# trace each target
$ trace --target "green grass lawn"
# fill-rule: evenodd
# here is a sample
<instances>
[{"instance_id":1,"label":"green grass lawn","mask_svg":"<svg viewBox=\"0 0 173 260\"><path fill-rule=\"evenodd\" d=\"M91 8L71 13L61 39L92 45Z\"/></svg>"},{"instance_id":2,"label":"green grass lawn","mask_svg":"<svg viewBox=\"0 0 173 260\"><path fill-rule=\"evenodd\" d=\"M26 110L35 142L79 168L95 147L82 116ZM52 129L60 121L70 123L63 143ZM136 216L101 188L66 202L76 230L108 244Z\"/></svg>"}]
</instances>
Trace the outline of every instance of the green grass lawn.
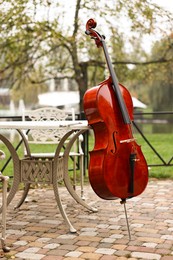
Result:
<instances>
[{"instance_id":1,"label":"green grass lawn","mask_svg":"<svg viewBox=\"0 0 173 260\"><path fill-rule=\"evenodd\" d=\"M146 137L152 145L163 158L167 163L172 157L173 155L173 134L169 134L167 133L165 134L146 134ZM158 164L163 164L161 161L148 145L145 141L141 136L140 134L135 134L135 137L137 141L137 143L141 145L143 153L147 161L148 166L149 165ZM149 175L150 177L161 178L169 178L173 179L173 166L150 166L149 169ZM56 146L49 145L45 147L44 145L33 145L30 149L34 152L42 151L41 152L47 151L45 152L51 152L55 150ZM13 164L11 160L10 162L6 168L3 173L4 175L13 176ZM92 133L89 137L89 150L92 150L94 145L94 137ZM9 152L6 147L3 143L0 143L0 149L4 151L6 154L6 159L10 156ZM18 153L19 157L23 157L23 145L19 148ZM69 168L72 169L72 161L73 160L69 159ZM0 161L0 170L3 167L5 160L4 161ZM15 141L14 146L18 145L18 141ZM86 182L87 180L87 175L86 173L85 180ZM72 175L72 171L69 171L69 174ZM79 175L78 173L78 177L79 179ZM172 163L173 165L173 160Z\"/></svg>"},{"instance_id":2,"label":"green grass lawn","mask_svg":"<svg viewBox=\"0 0 173 260\"><path fill-rule=\"evenodd\" d=\"M169 133L163 134L146 134L146 137L151 144L166 163L168 163L171 159L173 155L173 134ZM141 146L143 153L147 161L147 164L149 165L160 164L164 164L161 160L154 152L145 141L139 134L136 134L137 140L137 142L142 145ZM149 169L149 173L151 177L162 178L172 178L173 180L173 166L150 166ZM173 160L171 163L173 164Z\"/></svg>"},{"instance_id":3,"label":"green grass lawn","mask_svg":"<svg viewBox=\"0 0 173 260\"><path fill-rule=\"evenodd\" d=\"M173 154L173 134L169 133L163 134L151 134L151 133L145 135L147 139L159 154L163 158L166 163L172 158ZM153 151L139 133L138 133L133 136L136 138L136 142L140 145L141 145L142 151L146 159L148 165L160 164L164 164L163 163ZM173 166L150 166L149 169L149 175L150 177L159 178L169 178L173 179ZM92 150L94 146L94 138L92 134L89 139L89 144L90 150ZM172 163L173 165L173 160Z\"/></svg>"}]
</instances>

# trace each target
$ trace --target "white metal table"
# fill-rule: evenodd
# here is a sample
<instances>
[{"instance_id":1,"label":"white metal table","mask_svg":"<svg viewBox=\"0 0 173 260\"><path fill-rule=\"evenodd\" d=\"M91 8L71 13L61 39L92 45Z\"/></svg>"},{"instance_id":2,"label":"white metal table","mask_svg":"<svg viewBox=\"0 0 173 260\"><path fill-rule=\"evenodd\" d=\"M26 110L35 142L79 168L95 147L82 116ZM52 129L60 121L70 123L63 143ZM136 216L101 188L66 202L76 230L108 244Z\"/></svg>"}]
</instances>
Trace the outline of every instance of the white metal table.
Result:
<instances>
[{"instance_id":1,"label":"white metal table","mask_svg":"<svg viewBox=\"0 0 173 260\"><path fill-rule=\"evenodd\" d=\"M91 207L82 200L77 194L73 188L70 181L68 173L68 161L70 150L73 144L80 134L82 134L89 129L88 122L84 120L80 121L37 121L36 122L30 121L9 121L5 122L0 121L0 129L16 129L21 136L27 150L28 154L30 154L29 146L26 138L24 134L23 135L23 130L42 129L49 130L49 129L58 131L65 130L64 135L57 146L53 161L48 167L52 169L50 175L42 176L33 176L37 179L37 183L43 181L39 178L48 178L46 182L52 184L56 201L62 215L71 232L76 232L76 229L72 225L66 214L61 202L58 187L58 182L63 180L68 191L75 200L80 204L89 210L95 212L98 210L92 207ZM25 185L24 193L22 198L19 202L17 206L18 208L23 203L28 193L30 181L30 178L23 174L23 170L26 166L29 161L25 158L20 159L12 143L2 134L0 134L0 139L7 147L11 155L13 162L14 170L14 174L13 183L8 195L7 200L7 205L11 202L15 195L18 189L20 183L24 183ZM62 147L67 139L69 140L65 148L63 156L59 156ZM32 162L38 165L43 163L42 161ZM2 211L1 207L0 211ZM31 158L27 159L30 160Z\"/></svg>"}]
</instances>

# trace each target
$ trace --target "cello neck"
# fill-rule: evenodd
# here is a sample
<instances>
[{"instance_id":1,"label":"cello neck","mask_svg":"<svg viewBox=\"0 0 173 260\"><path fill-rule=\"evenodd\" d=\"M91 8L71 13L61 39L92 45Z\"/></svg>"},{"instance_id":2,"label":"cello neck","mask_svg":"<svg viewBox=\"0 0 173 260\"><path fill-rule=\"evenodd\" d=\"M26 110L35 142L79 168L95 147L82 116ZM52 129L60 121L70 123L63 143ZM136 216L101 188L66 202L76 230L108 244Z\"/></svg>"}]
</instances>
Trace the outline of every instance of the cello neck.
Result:
<instances>
[{"instance_id":1,"label":"cello neck","mask_svg":"<svg viewBox=\"0 0 173 260\"><path fill-rule=\"evenodd\" d=\"M90 35L92 39L94 39L97 46L98 47L102 47L104 51L104 53L109 71L112 79L112 83L113 83L112 87L117 98L120 109L122 114L123 120L125 124L131 124L131 121L123 98L120 90L118 81L114 70L108 53L105 41L105 37L101 35L96 31L95 32L94 27L95 29L97 24L95 20L91 18L91 19L88 20L86 24L86 29L85 33L88 35Z\"/></svg>"},{"instance_id":2,"label":"cello neck","mask_svg":"<svg viewBox=\"0 0 173 260\"><path fill-rule=\"evenodd\" d=\"M111 62L108 52L107 47L103 36L102 38L102 45L106 61L109 70L110 76L111 76L113 85L112 84L113 89L118 101L122 115L124 123L127 124L131 124L131 121L123 98L119 87L118 80L117 78Z\"/></svg>"}]
</instances>

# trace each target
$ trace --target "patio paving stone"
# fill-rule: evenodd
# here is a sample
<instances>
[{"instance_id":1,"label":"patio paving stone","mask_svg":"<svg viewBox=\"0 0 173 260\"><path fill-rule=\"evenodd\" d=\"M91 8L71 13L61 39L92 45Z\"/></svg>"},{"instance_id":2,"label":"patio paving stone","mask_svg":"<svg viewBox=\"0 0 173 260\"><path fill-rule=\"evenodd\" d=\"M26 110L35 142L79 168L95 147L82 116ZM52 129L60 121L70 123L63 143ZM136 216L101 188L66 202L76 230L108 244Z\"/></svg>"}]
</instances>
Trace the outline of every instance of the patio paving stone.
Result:
<instances>
[{"instance_id":1,"label":"patio paving stone","mask_svg":"<svg viewBox=\"0 0 173 260\"><path fill-rule=\"evenodd\" d=\"M6 243L12 250L8 253L4 253L0 248L0 259L33 260L63 260L61 259L73 260L78 259L85 260L136 260L140 259L163 260L173 260L173 180L156 180L154 179L149 181L147 188L142 194L135 198L128 200L126 204L131 234L130 242L124 213L124 209L118 200L103 200L97 196L89 185L84 186L86 202L97 208L98 212L94 213L90 212L75 202L68 193L65 187L61 186L59 190L62 202L66 209L66 212L73 226L77 229L77 233L73 234L70 233L56 205L54 198L53 190L49 187L34 189L29 192L27 203L24 203L19 210L12 210L21 196L22 191L18 192L7 210L7 234ZM77 192L80 191L78 186Z\"/></svg>"}]
</instances>

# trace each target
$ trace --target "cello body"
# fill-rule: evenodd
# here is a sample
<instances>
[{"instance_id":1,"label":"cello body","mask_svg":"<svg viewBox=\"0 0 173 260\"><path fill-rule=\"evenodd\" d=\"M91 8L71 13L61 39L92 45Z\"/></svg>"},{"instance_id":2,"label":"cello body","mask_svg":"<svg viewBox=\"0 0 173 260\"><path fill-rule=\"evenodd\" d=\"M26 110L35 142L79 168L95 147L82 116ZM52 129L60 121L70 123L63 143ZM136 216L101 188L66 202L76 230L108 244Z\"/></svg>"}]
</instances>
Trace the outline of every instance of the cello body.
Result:
<instances>
[{"instance_id":1,"label":"cello body","mask_svg":"<svg viewBox=\"0 0 173 260\"><path fill-rule=\"evenodd\" d=\"M89 174L89 179L93 189L98 196L104 199L114 199L119 198L124 199L136 196L143 192L148 182L148 168L140 147L136 142L132 134L131 125L127 124L124 124L121 112L112 87L112 82L111 77L106 80L97 86L87 90L84 96L84 109L86 117L94 132L95 140L95 144L93 149L90 153ZM133 106L131 96L125 87L119 84L120 89L123 97L131 120L133 120Z\"/></svg>"},{"instance_id":2,"label":"cello body","mask_svg":"<svg viewBox=\"0 0 173 260\"><path fill-rule=\"evenodd\" d=\"M91 38L95 40L97 47L103 47L104 52L108 68L111 76L106 80L102 82L97 86L86 91L83 101L84 111L89 124L92 128L94 132L95 140L94 148L90 153L89 174L89 178L92 188L98 196L104 199L114 199L119 198L124 201L128 198L136 196L142 193L146 187L148 182L148 167L140 146L137 144L132 132L133 110L133 105L131 96L127 89L118 82L109 57L105 42L105 37L101 35L92 28L96 28L96 23L94 19L89 19L86 25L86 34L91 36Z\"/></svg>"}]
</instances>

